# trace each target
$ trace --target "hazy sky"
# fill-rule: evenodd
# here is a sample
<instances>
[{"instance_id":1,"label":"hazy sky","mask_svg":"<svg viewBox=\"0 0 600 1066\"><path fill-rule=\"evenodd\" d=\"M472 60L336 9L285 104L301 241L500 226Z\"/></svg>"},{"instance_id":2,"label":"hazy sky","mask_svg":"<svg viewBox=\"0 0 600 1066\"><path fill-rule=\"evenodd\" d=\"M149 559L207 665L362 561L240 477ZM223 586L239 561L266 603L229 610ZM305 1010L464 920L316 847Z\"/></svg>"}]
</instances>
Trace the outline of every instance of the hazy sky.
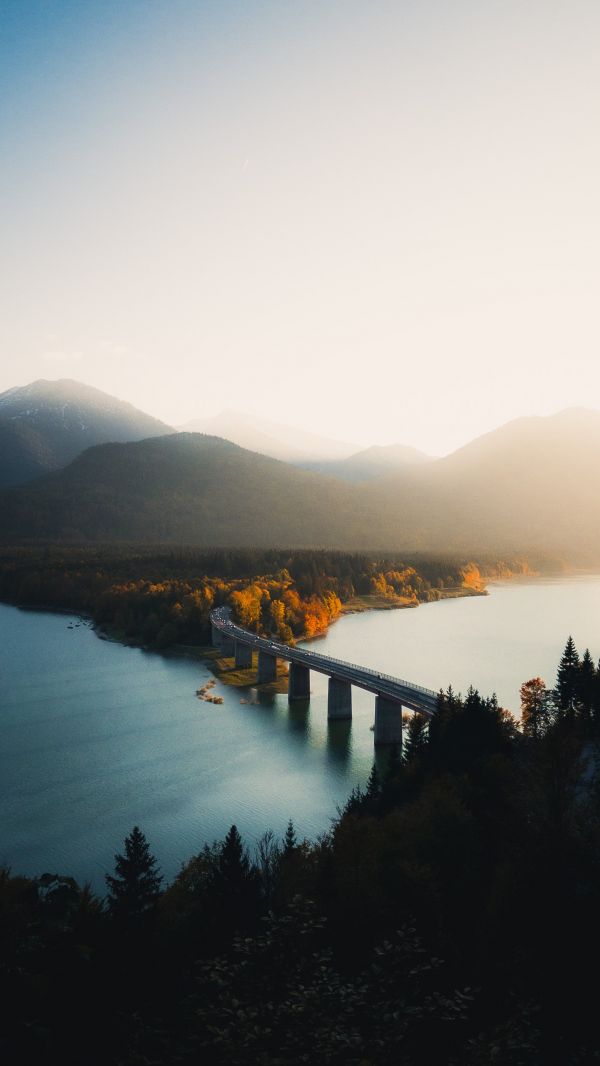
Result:
<instances>
[{"instance_id":1,"label":"hazy sky","mask_svg":"<svg viewBox=\"0 0 600 1066\"><path fill-rule=\"evenodd\" d=\"M599 0L314 0L210 0L0 0L0 217L0 390L41 377L73 377L115 394L174 424L234 407L361 443L402 441L440 454L511 418L577 404L600 407L600 62Z\"/></svg>"}]
</instances>

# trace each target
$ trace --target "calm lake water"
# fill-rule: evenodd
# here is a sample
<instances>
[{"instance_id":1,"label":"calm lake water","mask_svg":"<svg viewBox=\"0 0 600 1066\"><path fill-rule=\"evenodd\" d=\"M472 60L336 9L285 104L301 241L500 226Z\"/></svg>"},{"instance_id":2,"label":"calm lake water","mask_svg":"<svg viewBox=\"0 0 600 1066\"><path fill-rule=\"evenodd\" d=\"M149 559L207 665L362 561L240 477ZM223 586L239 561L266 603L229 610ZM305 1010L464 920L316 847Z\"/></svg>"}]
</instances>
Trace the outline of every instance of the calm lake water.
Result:
<instances>
[{"instance_id":1,"label":"calm lake water","mask_svg":"<svg viewBox=\"0 0 600 1066\"><path fill-rule=\"evenodd\" d=\"M91 882L100 892L124 838L134 824L141 824L168 880L174 876L182 862L236 823L251 846L268 826L281 834L291 816L300 834L312 837L325 830L354 785L366 781L373 760L373 697L354 689L354 721L328 727L326 719L327 679L313 673L310 709L288 708L287 696L259 697L250 690L233 690L217 683L213 691L225 698L223 706L199 702L194 692L212 676L203 664L187 659L152 654L100 640L89 626L65 615L25 611L0 604L0 818L0 862L21 873L63 872ZM600 655L600 575L493 586L488 597L443 601L414 609L346 616L315 648L437 689L449 685L464 692L471 682L484 693L496 692L502 705L517 711L519 684L538 674L553 684L557 662L570 632L581 651L588 645L595 659ZM257 705L242 705L241 699L257 699Z\"/></svg>"}]
</instances>

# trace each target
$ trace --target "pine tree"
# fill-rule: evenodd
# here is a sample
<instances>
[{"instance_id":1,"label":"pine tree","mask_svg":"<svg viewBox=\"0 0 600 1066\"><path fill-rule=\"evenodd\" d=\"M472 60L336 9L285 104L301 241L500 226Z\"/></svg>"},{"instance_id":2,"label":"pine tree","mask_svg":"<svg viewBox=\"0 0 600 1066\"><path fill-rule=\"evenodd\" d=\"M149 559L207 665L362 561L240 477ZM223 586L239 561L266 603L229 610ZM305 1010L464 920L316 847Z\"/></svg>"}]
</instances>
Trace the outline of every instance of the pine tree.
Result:
<instances>
[{"instance_id":1,"label":"pine tree","mask_svg":"<svg viewBox=\"0 0 600 1066\"><path fill-rule=\"evenodd\" d=\"M587 718L590 716L594 702L596 682L596 672L593 660L588 648L586 649L579 665L577 680L577 702L581 710Z\"/></svg>"},{"instance_id":2,"label":"pine tree","mask_svg":"<svg viewBox=\"0 0 600 1066\"><path fill-rule=\"evenodd\" d=\"M283 842L283 854L287 856L294 852L297 846L297 839L293 821L290 819L287 826Z\"/></svg>"},{"instance_id":3,"label":"pine tree","mask_svg":"<svg viewBox=\"0 0 600 1066\"><path fill-rule=\"evenodd\" d=\"M573 639L569 636L566 646L559 664L556 687L556 694L558 706L561 711L574 711L577 695L579 664L579 657Z\"/></svg>"},{"instance_id":4,"label":"pine tree","mask_svg":"<svg viewBox=\"0 0 600 1066\"><path fill-rule=\"evenodd\" d=\"M592 705L592 710L594 718L597 722L600 718L600 662L599 660L596 671L593 690Z\"/></svg>"},{"instance_id":5,"label":"pine tree","mask_svg":"<svg viewBox=\"0 0 600 1066\"><path fill-rule=\"evenodd\" d=\"M337 807L338 815L340 819L345 816L357 813L361 811L363 807L365 796L360 787L360 785L356 785L352 790L343 808Z\"/></svg>"},{"instance_id":6,"label":"pine tree","mask_svg":"<svg viewBox=\"0 0 600 1066\"><path fill-rule=\"evenodd\" d=\"M250 869L250 862L237 827L233 824L225 838L219 859L219 873L224 882L233 887L242 883L248 877Z\"/></svg>"},{"instance_id":7,"label":"pine tree","mask_svg":"<svg viewBox=\"0 0 600 1066\"><path fill-rule=\"evenodd\" d=\"M373 763L372 769L366 787L365 798L368 800L375 800L380 796L381 790L381 785L380 776L375 763Z\"/></svg>"},{"instance_id":8,"label":"pine tree","mask_svg":"<svg viewBox=\"0 0 600 1066\"><path fill-rule=\"evenodd\" d=\"M115 854L115 876L106 875L109 909L114 916L135 921L151 911L159 896L162 877L158 871L155 858L150 852L148 843L140 828L135 825L130 835L124 839L125 854Z\"/></svg>"},{"instance_id":9,"label":"pine tree","mask_svg":"<svg viewBox=\"0 0 600 1066\"><path fill-rule=\"evenodd\" d=\"M252 865L237 828L234 823L228 832L222 845L213 879L212 889L216 914L219 910L226 925L242 928L255 912L259 899L259 879L257 871Z\"/></svg>"},{"instance_id":10,"label":"pine tree","mask_svg":"<svg viewBox=\"0 0 600 1066\"><path fill-rule=\"evenodd\" d=\"M422 756L427 747L428 735L428 725L424 716L420 714L413 714L409 721L404 745L403 756L405 762L408 763Z\"/></svg>"}]
</instances>

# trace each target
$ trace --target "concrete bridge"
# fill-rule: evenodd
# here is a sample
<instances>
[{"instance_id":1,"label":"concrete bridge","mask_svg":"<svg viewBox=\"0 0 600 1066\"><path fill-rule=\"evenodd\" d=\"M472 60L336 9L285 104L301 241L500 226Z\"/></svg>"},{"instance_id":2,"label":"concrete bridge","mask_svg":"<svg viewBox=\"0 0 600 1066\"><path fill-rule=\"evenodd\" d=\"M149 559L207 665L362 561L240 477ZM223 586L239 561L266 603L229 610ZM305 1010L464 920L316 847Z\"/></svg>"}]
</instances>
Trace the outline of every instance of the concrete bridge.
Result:
<instances>
[{"instance_id":1,"label":"concrete bridge","mask_svg":"<svg viewBox=\"0 0 600 1066\"><path fill-rule=\"evenodd\" d=\"M292 647L252 633L231 621L231 608L221 607L211 611L212 638L214 646L221 648L224 656L234 656L236 667L247 669L252 666L252 649L258 649L258 684L275 680L278 657L289 663L288 701L310 700L310 670L329 676L328 703L328 720L350 719L352 715L352 685L357 686L375 694L375 744L402 744L402 707L430 717L436 712L437 693L401 679L309 650Z\"/></svg>"}]
</instances>

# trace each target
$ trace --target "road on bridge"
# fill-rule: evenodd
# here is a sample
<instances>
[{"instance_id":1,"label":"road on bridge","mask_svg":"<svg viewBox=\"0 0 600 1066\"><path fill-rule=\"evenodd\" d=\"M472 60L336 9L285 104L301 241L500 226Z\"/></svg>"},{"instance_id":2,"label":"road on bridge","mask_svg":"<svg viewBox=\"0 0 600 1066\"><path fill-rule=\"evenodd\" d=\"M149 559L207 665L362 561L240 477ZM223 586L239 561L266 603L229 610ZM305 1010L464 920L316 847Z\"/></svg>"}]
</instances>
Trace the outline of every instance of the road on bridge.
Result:
<instances>
[{"instance_id":1,"label":"road on bridge","mask_svg":"<svg viewBox=\"0 0 600 1066\"><path fill-rule=\"evenodd\" d=\"M275 657L299 664L339 680L345 681L387 699L394 700L406 708L430 717L436 712L438 694L431 690L396 677L382 673L309 650L292 647L252 633L231 620L231 608L221 607L211 611L211 622L219 632L231 640L243 643Z\"/></svg>"}]
</instances>

